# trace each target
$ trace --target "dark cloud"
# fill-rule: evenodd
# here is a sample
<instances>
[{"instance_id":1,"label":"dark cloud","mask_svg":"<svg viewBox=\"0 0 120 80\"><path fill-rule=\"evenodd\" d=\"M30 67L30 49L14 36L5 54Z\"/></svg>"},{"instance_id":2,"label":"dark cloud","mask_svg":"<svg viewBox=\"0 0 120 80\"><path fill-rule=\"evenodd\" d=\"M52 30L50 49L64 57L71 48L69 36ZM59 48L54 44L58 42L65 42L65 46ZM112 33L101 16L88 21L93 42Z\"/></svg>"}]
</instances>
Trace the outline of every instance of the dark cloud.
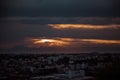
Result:
<instances>
[{"instance_id":1,"label":"dark cloud","mask_svg":"<svg viewBox=\"0 0 120 80\"><path fill-rule=\"evenodd\" d=\"M116 24L120 24L120 17L68 17L70 18L62 17L4 17L0 19L0 23L15 23L30 24L88 24L99 25L103 25Z\"/></svg>"},{"instance_id":2,"label":"dark cloud","mask_svg":"<svg viewBox=\"0 0 120 80\"><path fill-rule=\"evenodd\" d=\"M120 43L116 44L116 40L120 40L120 36L119 38L120 32L120 12L119 7L120 1L118 0L0 0L0 47L0 51L21 51L50 52L91 52L95 51L106 52L120 52ZM44 44L51 45L56 44L54 45L58 45L58 43L52 43L48 42L48 41L43 44L34 45L33 42L25 40L33 38L37 39L44 38L42 37L47 38L61 40L58 38L70 38L74 39L72 41L68 41L68 43L72 43L72 44L66 47L56 46L44 46ZM106 27L107 25L107 28L97 29L78 28L74 28L70 29L71 28L65 29L57 29L52 26L48 25L50 24L79 24L87 26L91 26L95 27L100 26ZM101 43L97 44L90 41L89 40L89 39L98 40L107 40L107 42L112 42L111 44ZM78 39L86 39L89 41L76 40ZM61 44L60 42L59 45Z\"/></svg>"},{"instance_id":3,"label":"dark cloud","mask_svg":"<svg viewBox=\"0 0 120 80\"><path fill-rule=\"evenodd\" d=\"M119 13L120 13L119 10L119 0L5 0L1 0L2 5L1 9L2 8L1 12L2 12L1 16L50 16L48 17L53 16L51 17L56 16L56 17L60 16L64 16L69 17L74 16L72 17L79 16L109 16L107 17L112 16L120 16Z\"/></svg>"}]
</instances>

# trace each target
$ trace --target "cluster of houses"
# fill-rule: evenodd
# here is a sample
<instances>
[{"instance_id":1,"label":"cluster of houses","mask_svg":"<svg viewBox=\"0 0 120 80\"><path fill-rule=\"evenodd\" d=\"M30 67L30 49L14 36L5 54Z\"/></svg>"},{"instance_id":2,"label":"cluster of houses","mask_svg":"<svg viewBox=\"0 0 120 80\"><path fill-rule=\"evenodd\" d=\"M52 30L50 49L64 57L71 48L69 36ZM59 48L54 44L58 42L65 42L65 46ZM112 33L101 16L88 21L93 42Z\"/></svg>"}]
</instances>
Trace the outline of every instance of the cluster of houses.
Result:
<instances>
[{"instance_id":1,"label":"cluster of houses","mask_svg":"<svg viewBox=\"0 0 120 80\"><path fill-rule=\"evenodd\" d=\"M97 73L97 69L98 70L107 66L113 65L114 60L115 61L119 61L120 59L120 55L118 54L93 54L95 55L89 54L85 55L75 54L71 54L47 55L41 55L29 54L25 55L7 54L1 54L0 59L0 80L10 80L8 79L17 80L15 79L20 80L73 80L73 78L78 78L75 80L95 80L95 77Z\"/></svg>"}]
</instances>

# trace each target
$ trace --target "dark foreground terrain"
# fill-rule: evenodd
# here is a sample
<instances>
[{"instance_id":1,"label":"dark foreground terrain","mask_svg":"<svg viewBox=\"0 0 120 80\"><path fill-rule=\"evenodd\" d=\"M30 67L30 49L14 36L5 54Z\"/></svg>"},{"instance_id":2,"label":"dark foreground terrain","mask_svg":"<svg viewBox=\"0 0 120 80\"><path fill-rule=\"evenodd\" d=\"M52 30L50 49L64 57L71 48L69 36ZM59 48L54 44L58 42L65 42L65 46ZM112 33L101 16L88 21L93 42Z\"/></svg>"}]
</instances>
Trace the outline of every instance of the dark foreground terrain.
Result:
<instances>
[{"instance_id":1,"label":"dark foreground terrain","mask_svg":"<svg viewBox=\"0 0 120 80\"><path fill-rule=\"evenodd\" d=\"M57 54L17 54L13 53L5 54L1 53L0 56L0 80L120 80L120 54L118 53L106 53L102 54L98 53L89 53L73 54L61 54L55 55Z\"/></svg>"}]
</instances>

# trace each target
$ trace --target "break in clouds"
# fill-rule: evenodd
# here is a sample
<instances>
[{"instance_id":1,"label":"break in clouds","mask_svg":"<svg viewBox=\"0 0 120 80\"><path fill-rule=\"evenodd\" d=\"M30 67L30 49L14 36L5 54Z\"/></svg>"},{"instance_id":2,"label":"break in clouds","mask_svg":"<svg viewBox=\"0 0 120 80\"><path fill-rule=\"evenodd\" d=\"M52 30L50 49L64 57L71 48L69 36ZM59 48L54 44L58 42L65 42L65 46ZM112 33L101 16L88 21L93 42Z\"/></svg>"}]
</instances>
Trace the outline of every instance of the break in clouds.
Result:
<instances>
[{"instance_id":1,"label":"break in clouds","mask_svg":"<svg viewBox=\"0 0 120 80\"><path fill-rule=\"evenodd\" d=\"M114 18L98 17L80 17L66 18L62 17L60 18L54 17L50 18L44 17L7 17L5 18L1 18L0 21L0 37L1 35L0 44L0 51L27 51L46 52L79 52L77 53L84 52L94 52L92 51L101 52L120 52L120 36L119 38L120 32L120 18L118 17Z\"/></svg>"},{"instance_id":2,"label":"break in clouds","mask_svg":"<svg viewBox=\"0 0 120 80\"><path fill-rule=\"evenodd\" d=\"M61 52L65 52L69 53L74 52L78 53L83 52L94 52L92 51L101 52L119 52L120 44L120 40L110 40L94 39L85 39L69 38L65 38L55 37L51 38L43 37L36 37L34 38L27 38L22 41L17 42L15 43L11 43L1 46L0 46L1 48L5 47L4 48L8 50L6 51L18 51L23 52L21 51L25 52L23 51L32 52L30 51L39 52L45 52L50 53L54 52L55 54L55 52L59 53ZM4 52L4 49L3 50Z\"/></svg>"}]
</instances>

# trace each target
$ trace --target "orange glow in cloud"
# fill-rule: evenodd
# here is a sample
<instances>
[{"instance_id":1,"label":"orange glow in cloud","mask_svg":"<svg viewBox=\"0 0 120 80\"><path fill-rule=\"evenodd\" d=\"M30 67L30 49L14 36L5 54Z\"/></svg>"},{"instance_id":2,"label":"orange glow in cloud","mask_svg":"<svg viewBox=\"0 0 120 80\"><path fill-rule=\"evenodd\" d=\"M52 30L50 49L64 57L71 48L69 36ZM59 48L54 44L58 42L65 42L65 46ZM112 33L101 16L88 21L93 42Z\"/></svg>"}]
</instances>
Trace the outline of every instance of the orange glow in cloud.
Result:
<instances>
[{"instance_id":1,"label":"orange glow in cloud","mask_svg":"<svg viewBox=\"0 0 120 80\"><path fill-rule=\"evenodd\" d=\"M120 25L114 25L116 24L110 25L98 25L84 24L48 24L48 26L50 26L56 29L100 29L113 28L115 29L120 28Z\"/></svg>"},{"instance_id":2,"label":"orange glow in cloud","mask_svg":"<svg viewBox=\"0 0 120 80\"><path fill-rule=\"evenodd\" d=\"M29 43L32 48L32 46L35 47L81 47L81 45L96 44L119 44L120 46L120 40L110 40L96 39L80 39L76 38L78 39L72 38L30 38L29 40L30 42Z\"/></svg>"},{"instance_id":3,"label":"orange glow in cloud","mask_svg":"<svg viewBox=\"0 0 120 80\"><path fill-rule=\"evenodd\" d=\"M33 43L33 44L37 45L46 46L52 46L50 47L55 46L62 46L69 45L69 42L61 40L62 39L53 39L47 38L49 39L46 38L42 38L44 39L32 39Z\"/></svg>"},{"instance_id":4,"label":"orange glow in cloud","mask_svg":"<svg viewBox=\"0 0 120 80\"><path fill-rule=\"evenodd\" d=\"M100 44L120 44L120 40L108 40L96 39L81 39L81 41L93 43Z\"/></svg>"},{"instance_id":5,"label":"orange glow in cloud","mask_svg":"<svg viewBox=\"0 0 120 80\"><path fill-rule=\"evenodd\" d=\"M23 45L24 47L33 48L38 48L45 47L43 48L48 47L55 47L57 49L61 48L66 49L70 50L69 49L73 50L71 49L77 49L75 48L80 49L85 46L86 46L86 47L90 45L92 46L97 45L95 46L104 45L111 45L109 46L116 45L120 45L120 40L112 40L98 39L86 39L72 38L63 38L55 37L51 38L41 37L39 38L27 38L23 41L22 42L18 42L10 44L6 45L8 44L2 44L1 43L0 48L12 48L16 46Z\"/></svg>"}]
</instances>

